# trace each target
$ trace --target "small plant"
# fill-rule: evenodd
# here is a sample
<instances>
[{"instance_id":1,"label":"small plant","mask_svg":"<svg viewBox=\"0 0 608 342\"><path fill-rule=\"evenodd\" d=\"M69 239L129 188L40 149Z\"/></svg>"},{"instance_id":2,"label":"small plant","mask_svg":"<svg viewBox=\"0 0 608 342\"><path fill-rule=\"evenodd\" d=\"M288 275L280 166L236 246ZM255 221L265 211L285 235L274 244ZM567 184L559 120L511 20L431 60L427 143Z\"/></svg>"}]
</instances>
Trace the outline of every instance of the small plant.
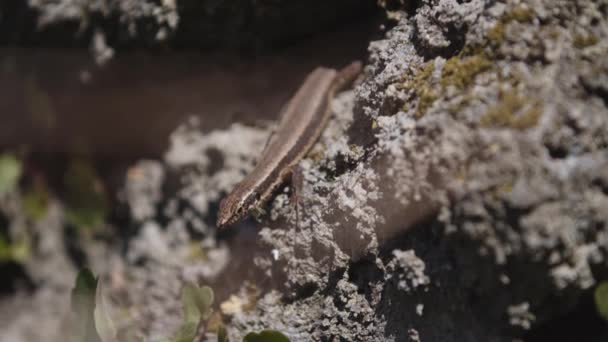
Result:
<instances>
[{"instance_id":1,"label":"small plant","mask_svg":"<svg viewBox=\"0 0 608 342\"><path fill-rule=\"evenodd\" d=\"M117 342L117 331L113 322L109 317L101 282L87 269L83 269L78 273L71 296L71 315L69 323L68 342ZM200 326L211 317L214 298L214 291L208 286L201 286L191 283L186 283L182 289L181 294L181 300L183 308L184 321L173 337L163 339L156 342L194 342ZM250 332L243 338L243 342L291 342L284 334L274 330L264 330L260 332ZM217 331L217 342L229 342L226 330L221 324ZM140 341L132 333L127 336L121 336L120 341L136 342Z\"/></svg>"},{"instance_id":2,"label":"small plant","mask_svg":"<svg viewBox=\"0 0 608 342\"><path fill-rule=\"evenodd\" d=\"M33 183L24 193L22 199L24 213L25 213L27 217L35 222L39 221L47 215L50 202L50 196L47 187L42 178L36 178Z\"/></svg>"},{"instance_id":3,"label":"small plant","mask_svg":"<svg viewBox=\"0 0 608 342\"><path fill-rule=\"evenodd\" d=\"M608 321L608 281L604 281L599 284L595 290L594 297L597 310L600 315L604 320Z\"/></svg>"},{"instance_id":4,"label":"small plant","mask_svg":"<svg viewBox=\"0 0 608 342\"><path fill-rule=\"evenodd\" d=\"M21 175L22 167L21 163L14 155L6 153L7 154L0 154L0 196L14 189Z\"/></svg>"},{"instance_id":5,"label":"small plant","mask_svg":"<svg viewBox=\"0 0 608 342\"><path fill-rule=\"evenodd\" d=\"M23 262L29 259L31 255L31 246L29 237L23 237L16 241L10 243L6 241L4 237L0 235L0 262L5 261L10 261Z\"/></svg>"},{"instance_id":6,"label":"small plant","mask_svg":"<svg viewBox=\"0 0 608 342\"><path fill-rule=\"evenodd\" d=\"M89 229L103 224L107 215L109 209L109 205L103 185L91 163L81 160L74 160L69 166L64 178L64 184L66 191L66 217L69 223L81 229Z\"/></svg>"},{"instance_id":7,"label":"small plant","mask_svg":"<svg viewBox=\"0 0 608 342\"><path fill-rule=\"evenodd\" d=\"M200 287L192 283L187 283L183 288L181 294L181 299L184 315L184 322L173 337L159 341L160 342L193 342L198 330L200 323L209 319L213 310L211 308L214 298L214 294L211 288L207 286Z\"/></svg>"},{"instance_id":8,"label":"small plant","mask_svg":"<svg viewBox=\"0 0 608 342\"><path fill-rule=\"evenodd\" d=\"M70 322L69 342L116 342L116 331L112 322L108 315L104 297L102 287L98 280L89 269L83 269L78 273L74 288L71 295L71 304L72 316Z\"/></svg>"},{"instance_id":9,"label":"small plant","mask_svg":"<svg viewBox=\"0 0 608 342\"><path fill-rule=\"evenodd\" d=\"M250 332L244 337L243 342L290 342L290 340L283 334L277 331L273 330L264 330L258 333Z\"/></svg>"},{"instance_id":10,"label":"small plant","mask_svg":"<svg viewBox=\"0 0 608 342\"><path fill-rule=\"evenodd\" d=\"M229 342L229 338L228 340L226 329L222 326L221 325L218 329L217 336L217 341L220 342Z\"/></svg>"}]
</instances>

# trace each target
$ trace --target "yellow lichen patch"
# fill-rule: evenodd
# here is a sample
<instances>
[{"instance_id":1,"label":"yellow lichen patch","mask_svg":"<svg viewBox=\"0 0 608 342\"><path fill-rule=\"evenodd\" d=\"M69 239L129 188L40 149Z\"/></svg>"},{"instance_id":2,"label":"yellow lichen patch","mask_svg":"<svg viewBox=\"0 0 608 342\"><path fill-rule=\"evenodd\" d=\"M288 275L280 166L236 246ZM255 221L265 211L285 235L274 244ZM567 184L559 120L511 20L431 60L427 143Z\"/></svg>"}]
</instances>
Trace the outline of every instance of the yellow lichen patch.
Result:
<instances>
[{"instance_id":1,"label":"yellow lichen patch","mask_svg":"<svg viewBox=\"0 0 608 342\"><path fill-rule=\"evenodd\" d=\"M430 85L432 74L435 68L434 61L428 61L421 66L416 72L412 78L408 80L404 80L403 83L395 85L399 88L407 90L412 90L416 93L420 89Z\"/></svg>"},{"instance_id":2,"label":"yellow lichen patch","mask_svg":"<svg viewBox=\"0 0 608 342\"><path fill-rule=\"evenodd\" d=\"M521 4L516 6L509 11L505 13L503 17L503 21L507 22L514 21L523 22L521 23L530 22L536 15L535 10L525 5Z\"/></svg>"},{"instance_id":3,"label":"yellow lichen patch","mask_svg":"<svg viewBox=\"0 0 608 342\"><path fill-rule=\"evenodd\" d=\"M507 182L498 185L491 189L489 193L494 199L498 199L512 192L514 185L512 181L505 181Z\"/></svg>"},{"instance_id":4,"label":"yellow lichen patch","mask_svg":"<svg viewBox=\"0 0 608 342\"><path fill-rule=\"evenodd\" d=\"M476 75L491 68L492 64L488 58L482 54L472 56L463 58L459 56L454 56L447 60L443 68L442 73L441 84L443 87L454 86L461 89L471 84Z\"/></svg>"},{"instance_id":5,"label":"yellow lichen patch","mask_svg":"<svg viewBox=\"0 0 608 342\"><path fill-rule=\"evenodd\" d=\"M493 65L486 55L481 52L480 53L466 57L460 54L447 60L443 67L440 80L436 81L432 78L435 67L434 61L425 62L410 80L404 82L397 87L414 92L418 101L418 105L416 109L416 117L422 117L441 95L443 91L449 86L454 86L460 89L465 88L472 84L476 76L480 73L490 69ZM464 108L470 99L468 97L459 104L457 110Z\"/></svg>"},{"instance_id":6,"label":"yellow lichen patch","mask_svg":"<svg viewBox=\"0 0 608 342\"><path fill-rule=\"evenodd\" d=\"M598 38L594 35L591 34L587 35L579 34L574 37L573 43L575 47L580 49L592 46L598 43Z\"/></svg>"},{"instance_id":7,"label":"yellow lichen patch","mask_svg":"<svg viewBox=\"0 0 608 342\"><path fill-rule=\"evenodd\" d=\"M481 119L480 124L486 127L509 127L517 129L526 129L536 125L539 118L542 114L543 105L541 100L537 99L533 100L526 99L514 92L501 92L499 101L495 106L491 107Z\"/></svg>"},{"instance_id":8,"label":"yellow lichen patch","mask_svg":"<svg viewBox=\"0 0 608 342\"><path fill-rule=\"evenodd\" d=\"M501 21L499 21L498 23L487 32L487 36L490 41L491 42L497 45L499 45L504 40L505 34L505 25L506 24Z\"/></svg>"},{"instance_id":9,"label":"yellow lichen patch","mask_svg":"<svg viewBox=\"0 0 608 342\"><path fill-rule=\"evenodd\" d=\"M350 144L349 147L349 151L353 154L358 156L362 156L364 152L363 146L362 148L361 146L354 144Z\"/></svg>"},{"instance_id":10,"label":"yellow lichen patch","mask_svg":"<svg viewBox=\"0 0 608 342\"><path fill-rule=\"evenodd\" d=\"M189 243L188 248L188 252L187 257L189 261L203 261L208 260L208 251L202 247L200 243L195 241L193 241Z\"/></svg>"},{"instance_id":11,"label":"yellow lichen patch","mask_svg":"<svg viewBox=\"0 0 608 342\"><path fill-rule=\"evenodd\" d=\"M506 182L496 187L496 193L499 194L507 194L513 191L513 186L514 186L512 182Z\"/></svg>"},{"instance_id":12,"label":"yellow lichen patch","mask_svg":"<svg viewBox=\"0 0 608 342\"><path fill-rule=\"evenodd\" d=\"M325 155L325 153L326 147L321 144L315 144L311 150L307 153L306 158L310 159L315 163L320 163L323 159Z\"/></svg>"},{"instance_id":13,"label":"yellow lichen patch","mask_svg":"<svg viewBox=\"0 0 608 342\"><path fill-rule=\"evenodd\" d=\"M462 96L453 104L449 107L448 106L448 111L453 115L460 113L462 110L470 105L472 101L476 99L476 96L467 93Z\"/></svg>"},{"instance_id":14,"label":"yellow lichen patch","mask_svg":"<svg viewBox=\"0 0 608 342\"><path fill-rule=\"evenodd\" d=\"M494 27L493 27L487 32L487 36L490 42L499 45L504 40L506 27L507 24L513 21L516 21L521 23L530 22L536 15L535 11L531 8L524 5L518 5L503 14L503 15L499 20Z\"/></svg>"},{"instance_id":15,"label":"yellow lichen patch","mask_svg":"<svg viewBox=\"0 0 608 342\"><path fill-rule=\"evenodd\" d=\"M434 91L429 87L424 88L420 89L418 107L415 115L419 118L423 116L427 111L430 106L436 101L438 97Z\"/></svg>"},{"instance_id":16,"label":"yellow lichen patch","mask_svg":"<svg viewBox=\"0 0 608 342\"><path fill-rule=\"evenodd\" d=\"M457 171L455 175L455 179L459 181L463 181L466 179L467 175L467 168L463 166Z\"/></svg>"},{"instance_id":17,"label":"yellow lichen patch","mask_svg":"<svg viewBox=\"0 0 608 342\"><path fill-rule=\"evenodd\" d=\"M405 82L401 87L406 90L412 90L415 94L419 101L416 113L416 117L422 117L433 103L437 100L438 96L433 88L432 79L432 75L435 68L434 61L429 61L422 65L411 80Z\"/></svg>"}]
</instances>

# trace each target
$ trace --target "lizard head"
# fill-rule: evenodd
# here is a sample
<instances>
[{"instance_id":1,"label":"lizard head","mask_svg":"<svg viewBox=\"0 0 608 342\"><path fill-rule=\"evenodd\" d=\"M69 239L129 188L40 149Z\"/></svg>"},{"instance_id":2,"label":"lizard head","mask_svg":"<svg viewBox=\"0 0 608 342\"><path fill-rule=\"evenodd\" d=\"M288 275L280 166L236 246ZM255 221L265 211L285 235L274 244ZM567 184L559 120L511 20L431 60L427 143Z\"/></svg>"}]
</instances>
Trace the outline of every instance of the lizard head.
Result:
<instances>
[{"instance_id":1,"label":"lizard head","mask_svg":"<svg viewBox=\"0 0 608 342\"><path fill-rule=\"evenodd\" d=\"M246 216L247 216L251 208L254 207L256 200L255 194L244 194L237 190L235 190L224 198L220 203L217 225L220 229L238 222Z\"/></svg>"}]
</instances>

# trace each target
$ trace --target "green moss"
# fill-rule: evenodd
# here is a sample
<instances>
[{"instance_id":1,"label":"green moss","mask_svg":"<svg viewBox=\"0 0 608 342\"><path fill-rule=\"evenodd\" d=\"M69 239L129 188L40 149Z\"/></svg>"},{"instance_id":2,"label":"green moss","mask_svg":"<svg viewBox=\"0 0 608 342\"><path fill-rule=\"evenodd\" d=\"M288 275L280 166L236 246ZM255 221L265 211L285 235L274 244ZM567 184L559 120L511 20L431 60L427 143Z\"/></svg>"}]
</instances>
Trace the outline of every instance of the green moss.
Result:
<instances>
[{"instance_id":1,"label":"green moss","mask_svg":"<svg viewBox=\"0 0 608 342\"><path fill-rule=\"evenodd\" d=\"M474 79L476 75L491 68L492 64L490 60L482 54L472 56L463 58L459 56L455 56L447 60L443 68L441 82L442 87L454 86L460 89L464 88L470 85Z\"/></svg>"},{"instance_id":2,"label":"green moss","mask_svg":"<svg viewBox=\"0 0 608 342\"><path fill-rule=\"evenodd\" d=\"M593 34L585 35L579 34L574 37L574 39L573 43L575 47L580 49L592 46L598 43L598 38L594 35Z\"/></svg>"},{"instance_id":3,"label":"green moss","mask_svg":"<svg viewBox=\"0 0 608 342\"><path fill-rule=\"evenodd\" d=\"M509 127L517 129L526 129L535 126L542 113L543 106L541 100L529 100L525 99L514 92L501 92L499 101L495 106L491 107L481 119L480 124L486 127Z\"/></svg>"}]
</instances>

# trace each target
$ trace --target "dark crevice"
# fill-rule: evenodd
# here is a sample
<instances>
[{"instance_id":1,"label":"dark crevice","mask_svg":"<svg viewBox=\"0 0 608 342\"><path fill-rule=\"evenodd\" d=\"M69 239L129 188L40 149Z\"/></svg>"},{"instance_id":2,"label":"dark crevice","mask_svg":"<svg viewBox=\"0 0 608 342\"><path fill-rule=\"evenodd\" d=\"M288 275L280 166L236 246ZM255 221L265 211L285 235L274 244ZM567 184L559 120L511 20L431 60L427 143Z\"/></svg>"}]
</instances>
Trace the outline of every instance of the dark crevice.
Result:
<instances>
[{"instance_id":1,"label":"dark crevice","mask_svg":"<svg viewBox=\"0 0 608 342\"><path fill-rule=\"evenodd\" d=\"M350 282L357 285L357 292L365 296L369 303L372 301L372 294L370 284L380 281L384 278L384 271L378 267L375 261L375 257L360 260L353 264L349 269L348 273Z\"/></svg>"},{"instance_id":2,"label":"dark crevice","mask_svg":"<svg viewBox=\"0 0 608 342\"><path fill-rule=\"evenodd\" d=\"M318 289L318 285L313 283L309 283L304 285L297 288L294 300L307 298L312 296Z\"/></svg>"},{"instance_id":3,"label":"dark crevice","mask_svg":"<svg viewBox=\"0 0 608 342\"><path fill-rule=\"evenodd\" d=\"M507 224L515 230L520 230L520 222L521 218L527 216L534 208L515 208L506 204L505 208L504 219ZM490 212L490 216L494 218L500 217L500 214L496 212ZM505 242L508 238L505 235Z\"/></svg>"},{"instance_id":4,"label":"dark crevice","mask_svg":"<svg viewBox=\"0 0 608 342\"><path fill-rule=\"evenodd\" d=\"M346 134L348 138L348 143L356 145L366 147L374 145L377 141L377 139L370 128L373 126L373 118L368 115L364 114L362 109L365 105L365 99L361 99L361 102L357 101L356 106L353 111L354 119L350 127L348 127Z\"/></svg>"},{"instance_id":5,"label":"dark crevice","mask_svg":"<svg viewBox=\"0 0 608 342\"><path fill-rule=\"evenodd\" d=\"M22 265L15 261L11 260L0 260L0 275L2 275L2 279L0 282L0 297L7 295L12 295L17 291L21 290L32 291L35 287L33 282ZM8 228L10 224L9 218L0 211L0 240L10 246L11 242L12 242L10 238Z\"/></svg>"},{"instance_id":6,"label":"dark crevice","mask_svg":"<svg viewBox=\"0 0 608 342\"><path fill-rule=\"evenodd\" d=\"M604 85L597 84L593 84L584 78L581 78L581 83L586 91L590 94L598 97L603 101L604 105L604 106L608 108L608 86Z\"/></svg>"},{"instance_id":7,"label":"dark crevice","mask_svg":"<svg viewBox=\"0 0 608 342\"><path fill-rule=\"evenodd\" d=\"M2 261L0 264L0 273L2 276L2 281L0 281L0 297L7 295L12 295L19 291L24 291L30 292L35 289L35 285L32 279L28 275L24 267L19 263L12 261Z\"/></svg>"},{"instance_id":8,"label":"dark crevice","mask_svg":"<svg viewBox=\"0 0 608 342\"><path fill-rule=\"evenodd\" d=\"M342 154L338 154L334 160L335 165L335 169L329 167L325 165L320 166L320 170L326 174L328 179L335 179L343 175L352 171L363 161L368 159L369 155L369 149L365 149L362 158L358 159L353 159L346 156Z\"/></svg>"},{"instance_id":9,"label":"dark crevice","mask_svg":"<svg viewBox=\"0 0 608 342\"><path fill-rule=\"evenodd\" d=\"M65 245L66 253L77 269L82 269L86 267L88 262L86 253L82 249L79 238L78 228L71 225L65 226L64 235L64 241Z\"/></svg>"},{"instance_id":10,"label":"dark crevice","mask_svg":"<svg viewBox=\"0 0 608 342\"><path fill-rule=\"evenodd\" d=\"M111 211L107 222L114 227L120 227L120 229L116 229L112 232L119 241L121 253L126 253L129 246L129 240L137 235L139 231L139 225L133 221L130 212L129 204L122 202L118 202L111 207Z\"/></svg>"},{"instance_id":11,"label":"dark crevice","mask_svg":"<svg viewBox=\"0 0 608 342\"><path fill-rule=\"evenodd\" d=\"M608 196L608 180L598 179L596 179L591 182L592 187L596 187L600 189L604 195Z\"/></svg>"},{"instance_id":12,"label":"dark crevice","mask_svg":"<svg viewBox=\"0 0 608 342\"><path fill-rule=\"evenodd\" d=\"M430 60L440 56L447 59L456 55L462 50L466 42L466 33L468 28L465 24L461 27L457 27L453 25L448 25L445 34L446 39L451 43L445 47L435 47L429 46L421 40L417 24L415 24L415 28L412 40L418 54L426 60Z\"/></svg>"},{"instance_id":13,"label":"dark crevice","mask_svg":"<svg viewBox=\"0 0 608 342\"><path fill-rule=\"evenodd\" d=\"M206 171L209 176L213 176L224 167L224 158L222 152L216 148L208 148L205 152L209 161L209 165Z\"/></svg>"},{"instance_id":14,"label":"dark crevice","mask_svg":"<svg viewBox=\"0 0 608 342\"><path fill-rule=\"evenodd\" d=\"M7 240L8 234L8 228L10 224L10 222L9 218L0 211L0 239L3 239Z\"/></svg>"},{"instance_id":15,"label":"dark crevice","mask_svg":"<svg viewBox=\"0 0 608 342\"><path fill-rule=\"evenodd\" d=\"M579 340L583 335L585 341L593 342L608 341L608 325L597 313L595 306L593 295L593 288L581 296L580 300L573 310L561 316L540 325L529 331L524 337L523 341L528 342L542 342L546 341L559 342L567 342Z\"/></svg>"},{"instance_id":16,"label":"dark crevice","mask_svg":"<svg viewBox=\"0 0 608 342\"><path fill-rule=\"evenodd\" d=\"M47 25L40 29L37 24L39 13L28 6L27 1L17 0L0 1L0 43L24 46L87 47L94 32L98 29L102 30L109 45L124 50L137 46L158 49L168 46L190 48L219 49L251 51L277 47L327 31L340 28L344 24L365 21L381 12L374 0L342 0L335 2L317 0L299 3L291 1L280 1L256 3L246 0L231 1L227 2L190 0L180 1L177 9L180 20L176 30L167 29L168 40L162 41L157 39L158 30L168 25L160 22L153 16L139 16L134 8L131 14L125 9L118 10L119 6L111 6L109 14L87 8L82 18L70 19L58 18L53 20ZM133 15L129 21L124 19L129 15ZM134 25L136 35L131 34ZM161 1L154 1L157 5Z\"/></svg>"},{"instance_id":17,"label":"dark crevice","mask_svg":"<svg viewBox=\"0 0 608 342\"><path fill-rule=\"evenodd\" d=\"M546 144L545 145L545 146L551 158L556 159L562 159L566 158L569 154L569 153L568 149L564 146L553 146Z\"/></svg>"},{"instance_id":18,"label":"dark crevice","mask_svg":"<svg viewBox=\"0 0 608 342\"><path fill-rule=\"evenodd\" d=\"M409 17L413 17L421 6L423 1L419 0L414 0L408 1L410 0L405 0L402 9L406 12Z\"/></svg>"}]
</instances>

